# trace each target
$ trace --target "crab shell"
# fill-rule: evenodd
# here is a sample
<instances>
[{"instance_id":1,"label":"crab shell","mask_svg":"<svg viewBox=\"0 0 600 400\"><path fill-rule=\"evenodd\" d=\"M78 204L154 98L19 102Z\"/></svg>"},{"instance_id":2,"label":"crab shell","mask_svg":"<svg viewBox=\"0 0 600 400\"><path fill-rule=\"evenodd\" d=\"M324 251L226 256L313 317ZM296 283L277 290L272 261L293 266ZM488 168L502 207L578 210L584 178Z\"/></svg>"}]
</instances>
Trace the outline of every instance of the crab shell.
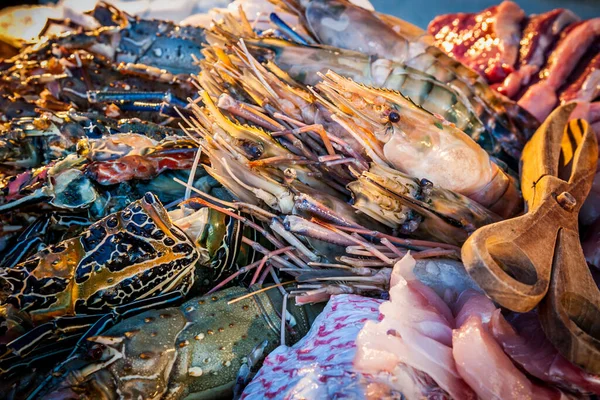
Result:
<instances>
[{"instance_id":1,"label":"crab shell","mask_svg":"<svg viewBox=\"0 0 600 400\"><path fill-rule=\"evenodd\" d=\"M192 397L198 399L231 398L239 371L262 362L263 358L278 345L281 320L280 316L282 296L276 289L261 293L231 304L227 302L248 293L248 288L234 287L215 294L191 299L179 307L148 311L125 320L99 336L91 338L85 347L58 370L53 373L53 381L42 398L49 399L84 398L102 399L133 398L155 399L160 398L176 399ZM309 330L309 321L304 309L288 304L288 309L296 323L294 327L287 330L288 343L298 341ZM260 355L256 356L257 348L264 348Z\"/></svg>"},{"instance_id":2,"label":"crab shell","mask_svg":"<svg viewBox=\"0 0 600 400\"><path fill-rule=\"evenodd\" d=\"M36 324L45 322L57 317L81 314L100 314L120 305L177 290L186 293L194 283L194 268L199 255L190 239L178 228L171 223L166 211L154 194L148 192L143 198L132 203L122 211L112 214L93 224L81 235L47 248L12 268L0 270L0 279L8 290L4 294L6 302L22 310L26 309Z\"/></svg>"}]
</instances>

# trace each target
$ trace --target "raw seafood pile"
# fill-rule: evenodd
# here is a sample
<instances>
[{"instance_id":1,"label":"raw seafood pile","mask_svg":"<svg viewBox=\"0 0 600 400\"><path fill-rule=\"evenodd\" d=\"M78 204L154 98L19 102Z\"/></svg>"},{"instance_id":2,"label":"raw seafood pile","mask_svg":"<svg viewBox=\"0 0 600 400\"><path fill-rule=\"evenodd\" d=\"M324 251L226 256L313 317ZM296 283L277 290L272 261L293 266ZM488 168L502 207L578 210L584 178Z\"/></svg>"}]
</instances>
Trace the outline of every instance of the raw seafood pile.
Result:
<instances>
[{"instance_id":1,"label":"raw seafood pile","mask_svg":"<svg viewBox=\"0 0 600 400\"><path fill-rule=\"evenodd\" d=\"M135 397L147 398L224 397L239 395L275 344L292 345L308 331L322 303L335 296L329 313L337 302L375 304L389 296L392 268L410 252L416 260L433 260L415 273L423 290L430 286L450 302L449 281L461 292L477 286L461 272L460 247L477 228L518 215L524 208L516 170L522 148L539 123L517 103L493 90L471 69L441 52L415 26L344 1L241 2L213 13L211 26L198 27L133 17L103 2L79 20L50 21L45 37L0 62L0 115L5 123L0 133L0 349L0 385L10 398ZM409 394L427 390L455 397L469 392L469 363L449 382L446 372L456 373L449 357L438 375L414 360L404 359L407 388L365 377L377 393ZM567 390L577 393L592 391L569 376ZM445 332L461 328L447 312ZM352 349L356 328L344 345ZM379 370L365 373L385 379ZM523 373L514 379L529 382ZM434 350L421 347L423 356Z\"/></svg>"},{"instance_id":2,"label":"raw seafood pile","mask_svg":"<svg viewBox=\"0 0 600 400\"><path fill-rule=\"evenodd\" d=\"M339 398L343 397L372 399L389 398L442 398L446 399L533 398L555 399L564 398L583 398L600 390L600 383L597 378L582 371L565 360L544 337L535 312L508 316L509 322L487 297L477 290L455 287L451 281L438 278L437 292L415 279L415 261L408 255L395 265L391 278L390 301L385 302L348 295L339 295L332 298L305 338L291 347L280 346L268 356L258 375L247 387L242 398ZM434 268L435 261L428 261L429 268Z\"/></svg>"},{"instance_id":3,"label":"raw seafood pile","mask_svg":"<svg viewBox=\"0 0 600 400\"><path fill-rule=\"evenodd\" d=\"M593 102L599 97L600 61L600 18L582 20L567 9L557 9L538 15L528 15L516 4L510 0L477 13L464 13L443 15L436 18L429 24L429 32L434 36L435 44L446 53L468 65L484 77L489 84L503 94L515 100L542 122L558 104L573 101ZM600 122L596 110L589 110L591 123ZM599 104L592 104L593 109L597 108Z\"/></svg>"}]
</instances>

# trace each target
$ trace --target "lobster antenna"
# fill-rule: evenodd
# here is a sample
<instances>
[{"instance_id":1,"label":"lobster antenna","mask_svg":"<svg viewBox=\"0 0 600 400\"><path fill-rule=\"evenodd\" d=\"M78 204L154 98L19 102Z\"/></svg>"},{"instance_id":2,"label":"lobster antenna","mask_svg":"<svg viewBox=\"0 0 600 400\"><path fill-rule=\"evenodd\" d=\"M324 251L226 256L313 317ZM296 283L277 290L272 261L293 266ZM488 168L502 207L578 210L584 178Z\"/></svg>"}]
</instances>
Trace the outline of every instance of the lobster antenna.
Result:
<instances>
[{"instance_id":1,"label":"lobster antenna","mask_svg":"<svg viewBox=\"0 0 600 400\"><path fill-rule=\"evenodd\" d=\"M286 313L287 309L287 302L289 294L286 292L283 297L283 302L281 316L281 323L280 338L280 342L282 346L286 346L285 337Z\"/></svg>"},{"instance_id":2,"label":"lobster antenna","mask_svg":"<svg viewBox=\"0 0 600 400\"><path fill-rule=\"evenodd\" d=\"M277 288L297 282L294 280L290 281L288 281L281 283L272 285L247 294L237 298L229 301L227 304L230 305L238 302L247 298L249 298L257 294L259 294L275 288Z\"/></svg>"},{"instance_id":3,"label":"lobster antenna","mask_svg":"<svg viewBox=\"0 0 600 400\"><path fill-rule=\"evenodd\" d=\"M184 200L188 200L190 198L191 194L191 189L193 186L195 175L196 174L200 158L202 151L201 147L198 147L188 179L185 191Z\"/></svg>"},{"instance_id":4,"label":"lobster antenna","mask_svg":"<svg viewBox=\"0 0 600 400\"><path fill-rule=\"evenodd\" d=\"M183 181L178 178L174 177L173 180L178 183L189 189L202 197L218 204L236 209L237 209L237 206L233 203L222 200L214 197L194 187Z\"/></svg>"}]
</instances>

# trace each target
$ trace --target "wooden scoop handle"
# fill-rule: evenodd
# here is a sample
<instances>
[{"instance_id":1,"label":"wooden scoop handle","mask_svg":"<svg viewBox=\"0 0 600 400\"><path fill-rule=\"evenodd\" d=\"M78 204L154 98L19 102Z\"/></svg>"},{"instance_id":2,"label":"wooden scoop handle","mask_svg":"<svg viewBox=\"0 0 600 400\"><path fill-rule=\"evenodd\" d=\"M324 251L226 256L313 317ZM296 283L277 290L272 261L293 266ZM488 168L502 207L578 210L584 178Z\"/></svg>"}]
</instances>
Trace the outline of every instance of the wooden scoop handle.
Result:
<instances>
[{"instance_id":1,"label":"wooden scoop handle","mask_svg":"<svg viewBox=\"0 0 600 400\"><path fill-rule=\"evenodd\" d=\"M543 329L549 339L561 354L576 365L593 374L600 374L600 292L591 275L580 246L577 232L567 229L562 229L559 233L557 243L550 287L546 298L540 303L539 312Z\"/></svg>"},{"instance_id":2,"label":"wooden scoop handle","mask_svg":"<svg viewBox=\"0 0 600 400\"><path fill-rule=\"evenodd\" d=\"M462 248L461 256L468 273L491 298L502 306L516 312L526 312L534 308L548 291L554 247L559 228L559 224L548 224L545 220L549 208L541 208L529 214L483 227L476 231L465 243Z\"/></svg>"}]
</instances>

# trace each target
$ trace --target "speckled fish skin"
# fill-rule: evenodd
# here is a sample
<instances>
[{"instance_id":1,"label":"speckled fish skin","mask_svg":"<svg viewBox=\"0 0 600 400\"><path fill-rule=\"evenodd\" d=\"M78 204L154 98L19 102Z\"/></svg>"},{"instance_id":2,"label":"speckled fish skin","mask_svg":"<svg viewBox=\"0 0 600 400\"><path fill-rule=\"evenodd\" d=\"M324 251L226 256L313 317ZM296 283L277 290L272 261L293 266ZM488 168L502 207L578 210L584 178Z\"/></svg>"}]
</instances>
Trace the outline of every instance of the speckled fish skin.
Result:
<instances>
[{"instance_id":1,"label":"speckled fish skin","mask_svg":"<svg viewBox=\"0 0 600 400\"><path fill-rule=\"evenodd\" d=\"M256 346L267 340L265 356L279 344L281 296L277 290L271 290L228 305L228 301L247 294L249 289L234 287L212 295L191 299L181 306L149 311L125 320L101 335L89 339L89 343L76 356L61 367L62 376L53 379L42 399L107 399L127 398L160 399L181 399L191 396L195 399L231 398L232 392L238 372ZM287 340L296 341L308 331L309 324L303 311L293 306L288 306L297 323L291 335L288 330Z\"/></svg>"},{"instance_id":2,"label":"speckled fish skin","mask_svg":"<svg viewBox=\"0 0 600 400\"><path fill-rule=\"evenodd\" d=\"M243 392L242 399L248 400L265 399L314 399L337 398L360 399L368 398L369 382L363 375L354 370L353 361L356 351L356 337L366 321L371 320L376 321L379 316L378 310L381 300L352 295L338 295L332 297L323 311L315 321L310 331L305 337L292 347L279 346L268 356L258 374ZM386 398L401 398L388 393Z\"/></svg>"}]
</instances>

